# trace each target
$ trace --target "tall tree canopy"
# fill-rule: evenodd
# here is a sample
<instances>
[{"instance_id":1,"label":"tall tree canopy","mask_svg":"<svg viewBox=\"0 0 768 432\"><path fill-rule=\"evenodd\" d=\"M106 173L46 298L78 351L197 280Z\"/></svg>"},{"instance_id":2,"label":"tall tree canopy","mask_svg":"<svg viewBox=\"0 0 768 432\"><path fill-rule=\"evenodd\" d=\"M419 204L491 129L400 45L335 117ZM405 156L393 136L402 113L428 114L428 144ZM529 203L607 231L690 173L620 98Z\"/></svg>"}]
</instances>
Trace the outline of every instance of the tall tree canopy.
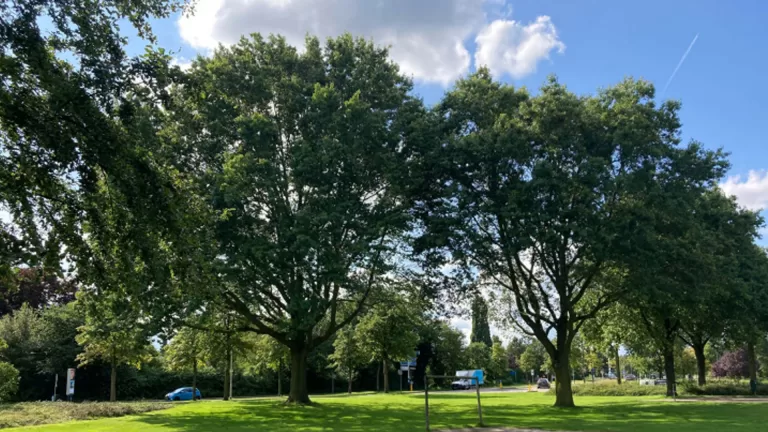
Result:
<instances>
[{"instance_id":1,"label":"tall tree canopy","mask_svg":"<svg viewBox=\"0 0 768 432\"><path fill-rule=\"evenodd\" d=\"M654 87L646 81L628 80L588 97L578 97L552 78L536 97L493 81L487 70L483 69L456 84L456 88L447 94L438 109L445 134L435 151L435 159L442 161L438 195L422 201L427 233L422 245L427 248L443 247L468 269L476 269L481 279L510 294L514 315L522 330L541 341L552 361L557 378L556 406L573 406L569 360L573 339L583 323L617 298L617 285L599 282L604 268L613 265L634 240L635 212L651 204L647 198L648 185L665 172L678 176L676 160L684 156L699 169L696 177L685 179L693 183L712 182L712 157L695 146L678 151L679 133L678 102L654 103Z\"/></svg>"},{"instance_id":2,"label":"tall tree canopy","mask_svg":"<svg viewBox=\"0 0 768 432\"><path fill-rule=\"evenodd\" d=\"M186 82L174 92L174 107L165 133L170 147L174 149L176 169L195 186L189 202L206 206L207 223L198 231L207 239L205 253L214 264L212 283L196 285L181 294L187 298L205 296L222 301L248 324L242 329L268 335L291 349L291 402L309 402L305 380L307 354L353 320L390 267L395 240L407 228L408 204L402 197L399 180L407 175L410 122L423 111L421 103L408 95L412 85L389 59L387 50L348 35L329 40L323 48L316 38L308 38L303 53L288 45L283 38L254 36L194 62ZM350 302L356 307L341 309L340 304Z\"/></svg>"},{"instance_id":3,"label":"tall tree canopy","mask_svg":"<svg viewBox=\"0 0 768 432\"><path fill-rule=\"evenodd\" d=\"M485 344L489 347L491 347L493 343L491 336L489 323L488 320L488 307L484 298L480 295L475 295L472 301L471 310L472 324L470 338L470 343L480 342Z\"/></svg>"}]
</instances>

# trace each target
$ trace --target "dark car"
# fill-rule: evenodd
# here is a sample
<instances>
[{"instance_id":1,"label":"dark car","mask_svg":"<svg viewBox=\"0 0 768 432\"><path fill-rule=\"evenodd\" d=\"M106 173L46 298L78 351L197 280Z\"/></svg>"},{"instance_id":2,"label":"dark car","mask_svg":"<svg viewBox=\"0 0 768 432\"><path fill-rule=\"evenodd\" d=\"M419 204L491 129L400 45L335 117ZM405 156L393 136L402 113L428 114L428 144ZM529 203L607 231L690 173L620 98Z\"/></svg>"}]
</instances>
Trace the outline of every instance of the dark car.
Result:
<instances>
[{"instance_id":1,"label":"dark car","mask_svg":"<svg viewBox=\"0 0 768 432\"><path fill-rule=\"evenodd\" d=\"M537 387L539 389L550 389L550 382L545 378L541 378L538 380Z\"/></svg>"},{"instance_id":2,"label":"dark car","mask_svg":"<svg viewBox=\"0 0 768 432\"><path fill-rule=\"evenodd\" d=\"M631 381L635 380L637 379L636 375L632 374L627 374L625 377L626 380Z\"/></svg>"}]
</instances>

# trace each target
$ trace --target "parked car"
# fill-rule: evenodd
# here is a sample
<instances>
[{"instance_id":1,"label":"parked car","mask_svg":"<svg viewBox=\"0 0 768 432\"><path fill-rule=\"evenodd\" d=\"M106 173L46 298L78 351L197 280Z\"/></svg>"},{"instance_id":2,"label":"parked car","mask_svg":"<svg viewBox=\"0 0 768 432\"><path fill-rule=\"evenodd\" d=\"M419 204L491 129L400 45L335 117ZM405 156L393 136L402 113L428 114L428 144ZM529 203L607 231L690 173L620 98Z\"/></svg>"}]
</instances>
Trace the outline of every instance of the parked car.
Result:
<instances>
[{"instance_id":1,"label":"parked car","mask_svg":"<svg viewBox=\"0 0 768 432\"><path fill-rule=\"evenodd\" d=\"M455 381L451 383L451 388L454 390L466 390L478 385L478 384L482 386L484 383L484 374L482 370L478 369L476 370L465 370L456 372L456 376L461 377L473 377L476 379L462 379Z\"/></svg>"},{"instance_id":2,"label":"parked car","mask_svg":"<svg viewBox=\"0 0 768 432\"><path fill-rule=\"evenodd\" d=\"M637 376L633 374L627 374L625 377L626 380L628 381L632 381L637 380Z\"/></svg>"},{"instance_id":3,"label":"parked car","mask_svg":"<svg viewBox=\"0 0 768 432\"><path fill-rule=\"evenodd\" d=\"M537 389L550 389L550 382L545 378L540 378L537 383Z\"/></svg>"},{"instance_id":4,"label":"parked car","mask_svg":"<svg viewBox=\"0 0 768 432\"><path fill-rule=\"evenodd\" d=\"M182 387L184 388L179 388L165 395L165 399L169 401L185 401L192 400L193 391L192 387ZM198 400L203 399L198 388L197 390L194 399Z\"/></svg>"},{"instance_id":5,"label":"parked car","mask_svg":"<svg viewBox=\"0 0 768 432\"><path fill-rule=\"evenodd\" d=\"M470 380L466 379L460 379L462 380L455 381L451 383L451 386L452 390L466 390L470 389L473 385Z\"/></svg>"}]
</instances>

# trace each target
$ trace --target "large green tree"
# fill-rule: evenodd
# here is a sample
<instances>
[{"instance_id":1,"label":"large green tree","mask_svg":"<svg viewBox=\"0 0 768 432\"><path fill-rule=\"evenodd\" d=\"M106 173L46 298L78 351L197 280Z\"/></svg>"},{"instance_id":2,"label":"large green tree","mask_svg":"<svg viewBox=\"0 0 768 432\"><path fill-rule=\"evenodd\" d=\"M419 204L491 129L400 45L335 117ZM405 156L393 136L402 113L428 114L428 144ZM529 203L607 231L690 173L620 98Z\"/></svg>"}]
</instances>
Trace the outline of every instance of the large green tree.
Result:
<instances>
[{"instance_id":1,"label":"large green tree","mask_svg":"<svg viewBox=\"0 0 768 432\"><path fill-rule=\"evenodd\" d=\"M182 292L182 299L205 297L219 300L243 319L243 329L271 336L291 351L291 384L289 402L309 403L306 381L307 355L359 315L392 263L390 257L394 240L406 228L408 204L401 196L400 180L407 176L410 123L424 112L420 102L408 95L412 85L389 59L387 50L348 35L327 41L323 47L316 38L308 38L303 52L288 45L283 38L254 35L232 46L219 48L212 56L195 60L183 85L176 88L165 132L169 148L175 149L175 169L195 187L189 200L209 207L199 212L208 218L197 231L206 240L204 253L213 264L214 283L196 285ZM340 304L353 304L353 308L341 308Z\"/></svg>"},{"instance_id":2,"label":"large green tree","mask_svg":"<svg viewBox=\"0 0 768 432\"><path fill-rule=\"evenodd\" d=\"M703 181L711 180L708 156L696 146L679 151L678 103L670 100L658 105L654 100L654 87L648 82L628 79L593 96L576 96L553 78L533 97L526 92L495 82L483 68L469 78L459 81L437 107L445 138L437 141L433 157L443 175L436 183L437 195L425 197L420 214L425 216L427 234L420 245L427 249L448 249L450 258L469 269L468 274L509 294L512 306L511 313L521 330L539 340L552 360L556 376L556 406L573 407L569 358L573 339L583 324L619 296L620 286L596 283L603 270L613 265L633 243L636 210L648 207L648 185L666 170L677 176L675 158L683 153L704 172Z\"/></svg>"}]
</instances>

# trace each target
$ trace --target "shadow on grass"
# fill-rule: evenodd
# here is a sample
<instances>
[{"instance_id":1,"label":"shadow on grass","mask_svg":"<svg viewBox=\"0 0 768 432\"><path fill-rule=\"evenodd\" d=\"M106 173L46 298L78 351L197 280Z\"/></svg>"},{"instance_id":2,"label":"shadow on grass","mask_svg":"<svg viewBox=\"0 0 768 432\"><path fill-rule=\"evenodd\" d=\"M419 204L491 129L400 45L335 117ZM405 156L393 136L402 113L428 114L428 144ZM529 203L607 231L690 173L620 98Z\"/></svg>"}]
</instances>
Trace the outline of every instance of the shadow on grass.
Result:
<instances>
[{"instance_id":1,"label":"shadow on grass","mask_svg":"<svg viewBox=\"0 0 768 432\"><path fill-rule=\"evenodd\" d=\"M609 402L597 403L574 409L557 409L549 406L550 399L543 399L537 404L510 404L501 399L489 398L483 405L484 424L491 427L508 426L556 430L591 431L700 431L763 430L768 422L768 409L738 404L719 405L711 404L678 404L656 401ZM367 431L400 432L424 430L424 406L409 399L405 404L402 399L385 402L374 398L368 405L362 397L354 404L339 403L326 399L314 406L288 406L276 401L261 400L245 401L214 406L208 412L160 412L137 418L137 422L181 432L228 431L271 431L280 432L309 430L350 432ZM454 403L458 398L453 395L440 395L430 407L430 418L433 429L471 427L477 424L477 413L470 399Z\"/></svg>"}]
</instances>

